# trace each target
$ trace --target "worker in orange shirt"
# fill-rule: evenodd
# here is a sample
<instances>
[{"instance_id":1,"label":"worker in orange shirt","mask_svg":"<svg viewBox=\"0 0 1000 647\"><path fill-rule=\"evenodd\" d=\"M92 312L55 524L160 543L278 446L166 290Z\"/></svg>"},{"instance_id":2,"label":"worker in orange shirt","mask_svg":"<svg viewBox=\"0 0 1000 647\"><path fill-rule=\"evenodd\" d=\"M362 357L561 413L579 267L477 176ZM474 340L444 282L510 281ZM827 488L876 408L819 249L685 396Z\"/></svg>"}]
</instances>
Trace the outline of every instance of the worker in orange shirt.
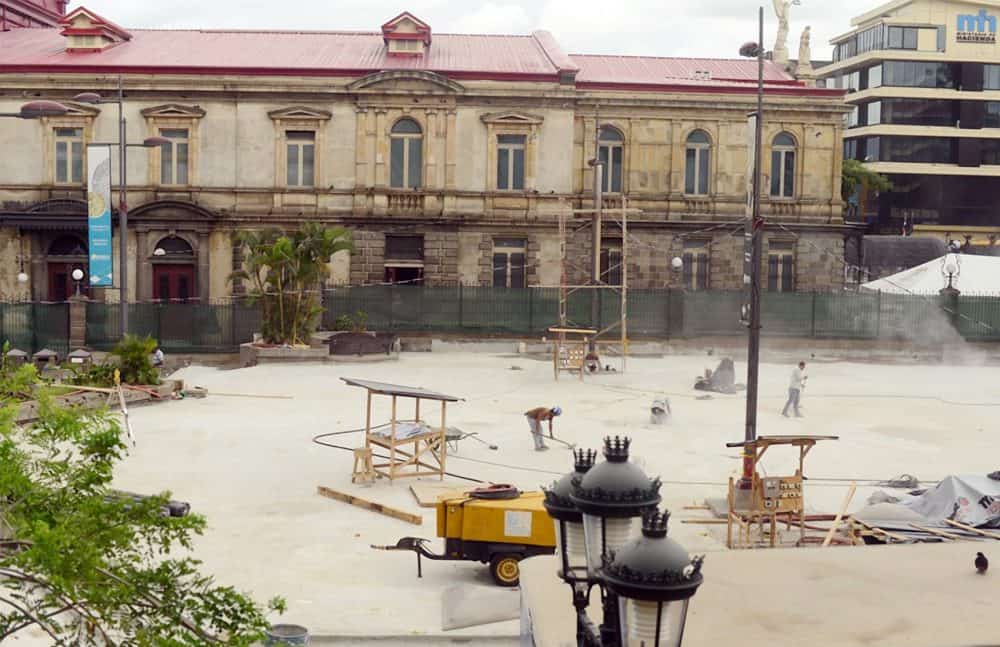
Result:
<instances>
[{"instance_id":1,"label":"worker in orange shirt","mask_svg":"<svg viewBox=\"0 0 1000 647\"><path fill-rule=\"evenodd\" d=\"M538 407L528 411L524 414L528 421L530 430L532 434L536 451L544 451L549 449L545 443L541 423L546 421L548 422L549 436L553 437L553 419L562 413L561 408L557 406L551 408L543 407Z\"/></svg>"}]
</instances>

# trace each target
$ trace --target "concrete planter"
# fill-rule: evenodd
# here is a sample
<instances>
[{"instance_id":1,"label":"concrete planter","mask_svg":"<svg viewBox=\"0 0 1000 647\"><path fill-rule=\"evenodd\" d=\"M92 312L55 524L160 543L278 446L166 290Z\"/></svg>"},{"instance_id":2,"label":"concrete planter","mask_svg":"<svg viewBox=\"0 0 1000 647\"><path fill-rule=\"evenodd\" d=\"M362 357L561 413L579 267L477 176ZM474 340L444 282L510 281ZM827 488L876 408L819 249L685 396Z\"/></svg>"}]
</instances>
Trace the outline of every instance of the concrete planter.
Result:
<instances>
[{"instance_id":1,"label":"concrete planter","mask_svg":"<svg viewBox=\"0 0 1000 647\"><path fill-rule=\"evenodd\" d=\"M359 333L332 334L328 345L303 347L282 347L258 345L248 343L240 345L240 362L243 367L267 364L315 362L333 363L344 362L375 362L399 359L398 346L395 342L396 336L392 335L387 341L381 332L378 337L364 333L360 333L365 339L350 339L345 337L338 343L338 347L346 348L350 353L332 354L334 345L332 338L342 335L359 335Z\"/></svg>"}]
</instances>

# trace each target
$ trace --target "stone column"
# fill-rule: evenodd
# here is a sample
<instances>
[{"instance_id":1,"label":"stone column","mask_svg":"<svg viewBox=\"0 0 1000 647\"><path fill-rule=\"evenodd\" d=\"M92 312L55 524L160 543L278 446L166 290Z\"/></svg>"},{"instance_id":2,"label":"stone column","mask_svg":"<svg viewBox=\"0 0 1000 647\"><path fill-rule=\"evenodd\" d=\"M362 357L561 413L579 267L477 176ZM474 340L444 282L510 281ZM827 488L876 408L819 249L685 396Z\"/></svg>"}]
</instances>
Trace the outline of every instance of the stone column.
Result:
<instances>
[{"instance_id":1,"label":"stone column","mask_svg":"<svg viewBox=\"0 0 1000 647\"><path fill-rule=\"evenodd\" d=\"M80 348L84 347L86 343L86 305L89 300L85 297L72 296L69 300L69 345L71 349Z\"/></svg>"},{"instance_id":2,"label":"stone column","mask_svg":"<svg viewBox=\"0 0 1000 647\"><path fill-rule=\"evenodd\" d=\"M202 303L208 303L210 295L210 259L209 234L201 231L198 235L197 262L197 274L198 294L199 298Z\"/></svg>"}]
</instances>

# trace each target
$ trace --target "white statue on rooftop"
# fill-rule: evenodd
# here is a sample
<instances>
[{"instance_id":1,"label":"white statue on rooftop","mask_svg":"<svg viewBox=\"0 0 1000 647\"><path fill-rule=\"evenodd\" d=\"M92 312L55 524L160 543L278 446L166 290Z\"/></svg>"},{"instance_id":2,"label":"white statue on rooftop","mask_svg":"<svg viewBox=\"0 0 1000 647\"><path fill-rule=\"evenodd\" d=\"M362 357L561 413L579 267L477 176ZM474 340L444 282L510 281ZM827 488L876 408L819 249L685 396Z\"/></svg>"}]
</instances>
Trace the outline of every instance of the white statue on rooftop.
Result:
<instances>
[{"instance_id":1,"label":"white statue on rooftop","mask_svg":"<svg viewBox=\"0 0 1000 647\"><path fill-rule=\"evenodd\" d=\"M787 42L789 30L789 16L791 0L773 0L773 4L776 16L778 20L778 29L772 56L773 61L784 67L789 62Z\"/></svg>"},{"instance_id":2,"label":"white statue on rooftop","mask_svg":"<svg viewBox=\"0 0 1000 647\"><path fill-rule=\"evenodd\" d=\"M801 35L799 45L798 68L801 71L805 70L812 71L811 58L811 49L810 45L811 35L811 26L806 26Z\"/></svg>"}]
</instances>

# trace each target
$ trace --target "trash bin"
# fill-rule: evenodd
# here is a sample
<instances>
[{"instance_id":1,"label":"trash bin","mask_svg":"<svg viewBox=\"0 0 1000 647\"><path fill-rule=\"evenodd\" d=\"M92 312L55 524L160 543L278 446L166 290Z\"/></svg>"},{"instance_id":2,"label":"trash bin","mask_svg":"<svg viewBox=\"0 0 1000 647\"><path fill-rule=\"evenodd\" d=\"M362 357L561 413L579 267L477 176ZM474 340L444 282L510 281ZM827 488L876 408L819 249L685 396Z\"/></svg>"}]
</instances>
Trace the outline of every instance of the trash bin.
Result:
<instances>
[{"instance_id":1,"label":"trash bin","mask_svg":"<svg viewBox=\"0 0 1000 647\"><path fill-rule=\"evenodd\" d=\"M265 645L269 647L277 647L289 645L309 645L309 634L307 628L298 625L290 624L278 624L272 626L266 633L266 638Z\"/></svg>"}]
</instances>

